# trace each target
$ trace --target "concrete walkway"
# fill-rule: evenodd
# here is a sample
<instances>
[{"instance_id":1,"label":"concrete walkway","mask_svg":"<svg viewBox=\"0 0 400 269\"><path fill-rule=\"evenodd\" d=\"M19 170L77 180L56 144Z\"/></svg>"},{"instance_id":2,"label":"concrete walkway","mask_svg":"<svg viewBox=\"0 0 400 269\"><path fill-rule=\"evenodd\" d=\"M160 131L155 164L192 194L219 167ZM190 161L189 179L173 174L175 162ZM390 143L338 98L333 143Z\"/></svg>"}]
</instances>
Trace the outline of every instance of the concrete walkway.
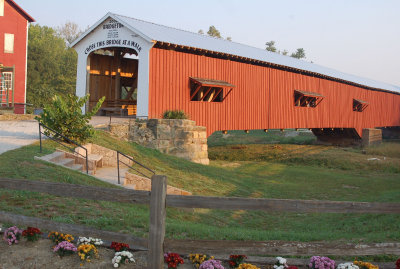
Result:
<instances>
[{"instance_id":1,"label":"concrete walkway","mask_svg":"<svg viewBox=\"0 0 400 269\"><path fill-rule=\"evenodd\" d=\"M23 146L31 144L39 140L38 129L38 122L35 120L25 120L21 121L0 121L0 154L1 154L7 151L19 148ZM110 117L102 116L95 116L89 121L92 126L100 128L105 127L110 123ZM111 120L112 123L123 122L129 122L129 118L124 118L112 117ZM42 136L43 140L46 138Z\"/></svg>"},{"instance_id":2,"label":"concrete walkway","mask_svg":"<svg viewBox=\"0 0 400 269\"><path fill-rule=\"evenodd\" d=\"M30 120L26 121L0 121L0 154L10 150L16 149L23 146L31 144L38 141L38 124L36 120Z\"/></svg>"}]
</instances>

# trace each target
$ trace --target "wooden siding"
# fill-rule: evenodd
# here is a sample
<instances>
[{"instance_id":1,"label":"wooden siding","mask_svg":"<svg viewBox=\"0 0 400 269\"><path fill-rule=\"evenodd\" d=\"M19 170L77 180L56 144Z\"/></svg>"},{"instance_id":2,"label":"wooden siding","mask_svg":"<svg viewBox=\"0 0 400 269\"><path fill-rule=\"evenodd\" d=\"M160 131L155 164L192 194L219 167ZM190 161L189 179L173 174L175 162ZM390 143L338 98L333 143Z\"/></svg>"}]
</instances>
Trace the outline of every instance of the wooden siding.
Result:
<instances>
[{"instance_id":1,"label":"wooden siding","mask_svg":"<svg viewBox=\"0 0 400 269\"><path fill-rule=\"evenodd\" d=\"M361 137L362 128L368 128L390 126L400 126L400 95L369 90L337 82L276 69L250 64L157 48L152 48L150 55L149 100L149 118L159 118L166 109L175 109L184 110L199 125L206 126L208 135L219 130L272 129L299 128L355 128ZM223 103L190 101L190 92L189 77L196 77L209 79L224 80L236 86ZM294 90L306 91L319 93L324 96L324 100L315 108L294 106ZM363 112L354 112L352 106L354 98L364 100L370 104Z\"/></svg>"}]
</instances>

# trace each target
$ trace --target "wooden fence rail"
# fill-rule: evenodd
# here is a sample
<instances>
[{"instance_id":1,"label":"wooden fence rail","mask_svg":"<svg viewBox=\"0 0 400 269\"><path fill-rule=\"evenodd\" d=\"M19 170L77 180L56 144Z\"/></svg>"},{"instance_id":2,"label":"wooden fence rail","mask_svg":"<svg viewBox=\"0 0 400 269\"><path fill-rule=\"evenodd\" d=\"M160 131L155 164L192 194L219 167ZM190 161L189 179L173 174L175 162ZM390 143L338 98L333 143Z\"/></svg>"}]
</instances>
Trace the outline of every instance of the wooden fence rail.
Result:
<instances>
[{"instance_id":1,"label":"wooden fence rail","mask_svg":"<svg viewBox=\"0 0 400 269\"><path fill-rule=\"evenodd\" d=\"M381 203L359 202L335 201L304 200L247 198L231 197L193 196L166 195L166 205L170 207L189 208L202 208L232 210L257 210L271 212L321 213L373 213L400 214L400 203ZM0 178L0 188L4 188L16 190L23 190L40 192L59 196L98 200L127 203L150 204L150 192L146 191L139 191L116 188L116 189L70 184L40 181Z\"/></svg>"},{"instance_id":2,"label":"wooden fence rail","mask_svg":"<svg viewBox=\"0 0 400 269\"><path fill-rule=\"evenodd\" d=\"M258 210L270 212L276 211L280 212L327 213L373 213L400 214L400 203L379 203L335 201L267 199L238 198L226 197L182 196L166 195L167 180L165 176L152 176L152 191L139 191L114 188L116 189L50 182L0 178L0 188L16 190L22 190L38 192L59 196L127 203L150 204L150 218L149 239L134 237L126 234L97 230L90 227L72 224L66 224L38 218L23 216L0 211L0 221L24 225L35 226L50 230L57 230L74 234L100 237L106 240L125 242L131 245L136 249L141 250L149 249L149 269L163 268L162 259L164 251L173 251L182 253L197 252L220 254L239 253L257 255L321 255L352 256L389 254L400 255L400 243L354 244L318 242L306 243L298 242L264 241L260 242L252 241L186 240L174 240L164 239L165 231L166 206L185 208L203 208L233 210Z\"/></svg>"}]
</instances>

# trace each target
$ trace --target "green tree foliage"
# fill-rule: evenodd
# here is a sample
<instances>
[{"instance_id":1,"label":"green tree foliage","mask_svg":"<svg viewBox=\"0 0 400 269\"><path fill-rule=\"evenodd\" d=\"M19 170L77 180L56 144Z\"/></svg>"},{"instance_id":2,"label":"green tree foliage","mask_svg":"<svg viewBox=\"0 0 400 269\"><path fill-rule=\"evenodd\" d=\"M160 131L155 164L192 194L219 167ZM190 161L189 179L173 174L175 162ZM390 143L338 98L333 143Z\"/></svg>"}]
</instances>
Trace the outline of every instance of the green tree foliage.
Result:
<instances>
[{"instance_id":1,"label":"green tree foliage","mask_svg":"<svg viewBox=\"0 0 400 269\"><path fill-rule=\"evenodd\" d=\"M89 123L90 118L97 113L105 99L105 97L101 98L93 109L85 114L83 114L81 108L89 99L89 94L81 98L71 94L63 97L58 95L53 96L50 103L45 105L43 113L35 119L54 130L60 133L70 139L81 143L85 142L89 138L93 136L94 132L93 127ZM46 134L49 135L48 130Z\"/></svg>"},{"instance_id":2,"label":"green tree foliage","mask_svg":"<svg viewBox=\"0 0 400 269\"><path fill-rule=\"evenodd\" d=\"M289 52L286 49L282 51L278 50L275 46L276 41L270 40L272 41L266 42L266 50L272 52L273 52L287 56ZM291 53L290 57L301 59L306 58L305 50L302 48L298 48L296 51L296 52Z\"/></svg>"},{"instance_id":3,"label":"green tree foliage","mask_svg":"<svg viewBox=\"0 0 400 269\"><path fill-rule=\"evenodd\" d=\"M223 38L219 30L213 25L212 24L207 32L207 33L209 36L221 39L223 39ZM204 32L201 28L198 32L200 34L204 34ZM228 41L232 41L232 38L230 37L226 37L227 42Z\"/></svg>"},{"instance_id":4,"label":"green tree foliage","mask_svg":"<svg viewBox=\"0 0 400 269\"><path fill-rule=\"evenodd\" d=\"M215 26L211 25L209 28L209 30L207 32L208 35L214 37L218 38L222 38L222 37L219 30L218 29L217 30Z\"/></svg>"},{"instance_id":5,"label":"green tree foliage","mask_svg":"<svg viewBox=\"0 0 400 269\"><path fill-rule=\"evenodd\" d=\"M50 102L53 96L57 94L63 96L70 94L75 92L76 75L77 55L74 49L68 47L64 39L58 36L55 30L50 27L30 24L29 29L28 48L27 93L27 102L32 104L36 107L42 107Z\"/></svg>"},{"instance_id":6,"label":"green tree foliage","mask_svg":"<svg viewBox=\"0 0 400 269\"><path fill-rule=\"evenodd\" d=\"M299 48L295 51L297 52L295 52L290 55L291 57L299 59L306 58L305 50L303 48Z\"/></svg>"},{"instance_id":7,"label":"green tree foliage","mask_svg":"<svg viewBox=\"0 0 400 269\"><path fill-rule=\"evenodd\" d=\"M277 52L277 48L275 46L275 41L271 40L272 41L266 42L265 46L266 44L266 50L272 52Z\"/></svg>"}]
</instances>

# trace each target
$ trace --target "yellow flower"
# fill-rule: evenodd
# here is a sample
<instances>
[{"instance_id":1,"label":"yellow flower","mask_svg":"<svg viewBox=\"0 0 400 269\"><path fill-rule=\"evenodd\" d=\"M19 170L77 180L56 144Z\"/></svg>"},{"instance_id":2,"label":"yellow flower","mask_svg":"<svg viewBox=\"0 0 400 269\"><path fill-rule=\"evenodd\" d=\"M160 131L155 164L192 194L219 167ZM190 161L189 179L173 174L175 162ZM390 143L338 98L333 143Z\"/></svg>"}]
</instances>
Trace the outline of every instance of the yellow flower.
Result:
<instances>
[{"instance_id":1,"label":"yellow flower","mask_svg":"<svg viewBox=\"0 0 400 269\"><path fill-rule=\"evenodd\" d=\"M377 266L367 262L358 261L354 261L354 264L359 266L360 268L371 269L379 269L379 266Z\"/></svg>"},{"instance_id":2,"label":"yellow flower","mask_svg":"<svg viewBox=\"0 0 400 269\"><path fill-rule=\"evenodd\" d=\"M98 251L96 247L94 245L90 244L83 244L79 246L77 250L78 250L78 254L81 259L81 260L85 260L88 262L90 262L93 256L97 258L98 256Z\"/></svg>"},{"instance_id":3,"label":"yellow flower","mask_svg":"<svg viewBox=\"0 0 400 269\"><path fill-rule=\"evenodd\" d=\"M242 265L241 263L237 269L260 269L260 268L254 265L250 264L243 263Z\"/></svg>"}]
</instances>

